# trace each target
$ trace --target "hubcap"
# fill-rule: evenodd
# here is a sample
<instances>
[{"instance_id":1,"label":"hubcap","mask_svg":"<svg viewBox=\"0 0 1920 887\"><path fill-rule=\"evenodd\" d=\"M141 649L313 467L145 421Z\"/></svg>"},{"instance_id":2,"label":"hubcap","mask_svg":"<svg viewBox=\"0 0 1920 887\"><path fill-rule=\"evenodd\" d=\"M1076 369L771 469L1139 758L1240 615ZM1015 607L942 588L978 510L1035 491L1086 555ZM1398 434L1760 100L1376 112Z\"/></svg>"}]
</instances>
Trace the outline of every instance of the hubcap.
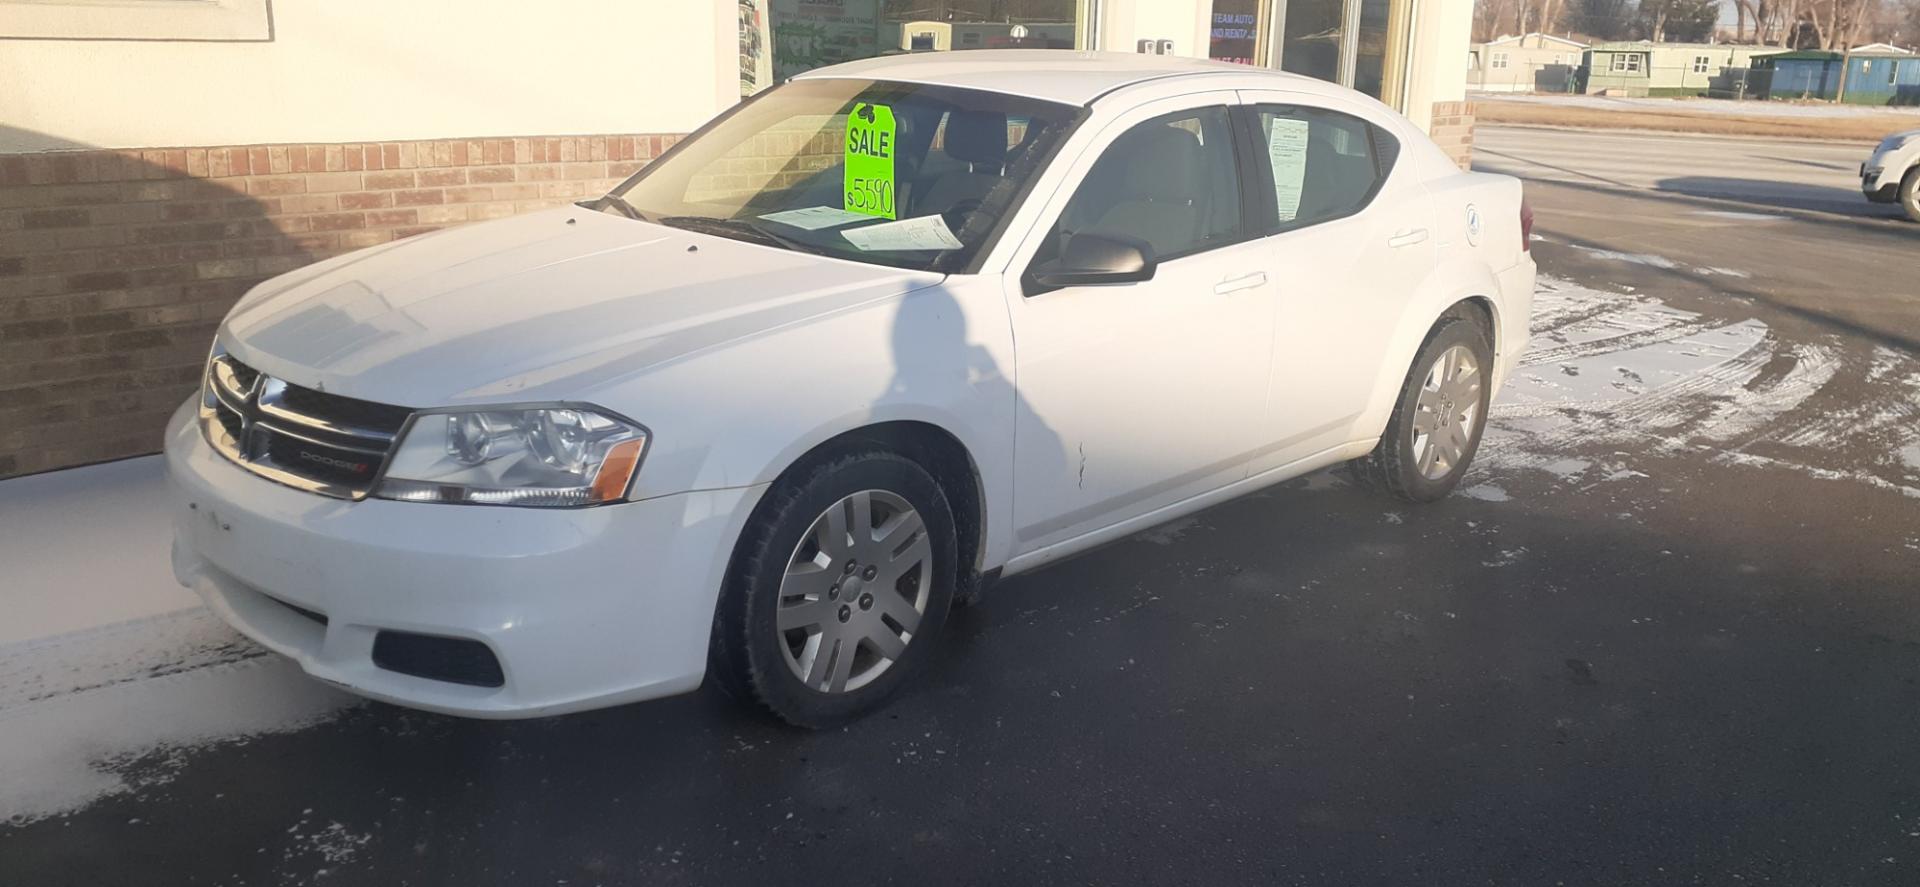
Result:
<instances>
[{"instance_id":1,"label":"hubcap","mask_svg":"<svg viewBox=\"0 0 1920 887\"><path fill-rule=\"evenodd\" d=\"M1417 470L1430 481L1444 478L1460 464L1472 439L1480 414L1482 379L1477 359L1468 346L1456 345L1444 351L1430 368L1417 397L1411 432L1411 449Z\"/></svg>"},{"instance_id":2,"label":"hubcap","mask_svg":"<svg viewBox=\"0 0 1920 887\"><path fill-rule=\"evenodd\" d=\"M931 547L922 518L903 498L882 490L866 490L845 497L820 514L795 549L780 587L776 621L783 656L791 672L812 690L839 694L861 688L881 675L901 657L924 615L930 590Z\"/></svg>"}]
</instances>

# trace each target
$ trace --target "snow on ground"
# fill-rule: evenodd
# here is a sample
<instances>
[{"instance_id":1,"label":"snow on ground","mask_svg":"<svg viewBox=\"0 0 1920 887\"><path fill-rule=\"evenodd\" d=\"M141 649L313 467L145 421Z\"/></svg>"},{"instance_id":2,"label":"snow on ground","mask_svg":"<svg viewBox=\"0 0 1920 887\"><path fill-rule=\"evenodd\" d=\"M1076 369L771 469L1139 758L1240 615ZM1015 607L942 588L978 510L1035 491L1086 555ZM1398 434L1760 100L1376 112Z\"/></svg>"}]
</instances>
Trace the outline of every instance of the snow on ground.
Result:
<instances>
[{"instance_id":1,"label":"snow on ground","mask_svg":"<svg viewBox=\"0 0 1920 887\"><path fill-rule=\"evenodd\" d=\"M1576 486L1645 475L1632 466L1635 453L1701 453L1724 464L1795 470L1817 477L1861 482L1920 498L1920 467L1901 455L1920 445L1920 360L1883 347L1863 359L1843 352L1837 337L1789 343L1758 319L1716 320L1670 306L1647 294L1606 292L1543 276L1536 296L1533 340L1494 406L1472 478L1496 477L1520 469L1542 470ZM1809 406L1836 377L1865 380L1868 392L1837 408ZM1596 452L1601 455L1584 460L1572 456Z\"/></svg>"},{"instance_id":2,"label":"snow on ground","mask_svg":"<svg viewBox=\"0 0 1920 887\"><path fill-rule=\"evenodd\" d=\"M160 459L152 457L0 481L0 557L6 618L0 621L0 821L36 819L76 809L107 794L163 780L184 749L310 724L351 703L350 698L305 677L293 663L270 656L219 621L171 577L165 482Z\"/></svg>"},{"instance_id":3,"label":"snow on ground","mask_svg":"<svg viewBox=\"0 0 1920 887\"><path fill-rule=\"evenodd\" d=\"M1476 94L1473 100L1481 102L1515 102L1597 110L1653 112L1674 112L1722 114L1752 117L1845 117L1896 114L1911 116L1920 122L1920 108L1910 107L1843 105L1766 100L1744 101L1696 98L1613 97L1590 95L1516 94Z\"/></svg>"},{"instance_id":4,"label":"snow on ground","mask_svg":"<svg viewBox=\"0 0 1920 887\"><path fill-rule=\"evenodd\" d=\"M8 565L3 578L7 612L0 624L0 646L198 606L197 597L173 581L169 568L171 533L167 518L166 484L160 457L154 456L0 481L0 564Z\"/></svg>"},{"instance_id":5,"label":"snow on ground","mask_svg":"<svg viewBox=\"0 0 1920 887\"><path fill-rule=\"evenodd\" d=\"M0 709L0 817L0 821L26 822L76 810L108 795L168 782L190 750L218 744L243 742L250 736L293 730L326 719L354 703L354 698L304 676L291 660L268 655L112 684Z\"/></svg>"}]
</instances>

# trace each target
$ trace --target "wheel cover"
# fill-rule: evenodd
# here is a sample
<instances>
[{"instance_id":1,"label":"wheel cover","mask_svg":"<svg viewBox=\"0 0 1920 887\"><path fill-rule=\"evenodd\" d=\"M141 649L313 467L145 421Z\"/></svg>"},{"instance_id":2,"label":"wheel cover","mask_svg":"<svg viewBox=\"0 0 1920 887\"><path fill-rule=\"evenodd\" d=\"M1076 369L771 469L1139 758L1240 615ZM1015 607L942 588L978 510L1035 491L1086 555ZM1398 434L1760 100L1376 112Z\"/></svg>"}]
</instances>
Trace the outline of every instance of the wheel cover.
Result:
<instances>
[{"instance_id":1,"label":"wheel cover","mask_svg":"<svg viewBox=\"0 0 1920 887\"><path fill-rule=\"evenodd\" d=\"M883 490L866 490L847 495L819 515L794 550L782 579L776 611L776 634L784 661L792 673L812 690L833 694L859 690L880 676L901 659L924 616L931 591L932 548L924 520L904 498Z\"/></svg>"},{"instance_id":2,"label":"wheel cover","mask_svg":"<svg viewBox=\"0 0 1920 887\"><path fill-rule=\"evenodd\" d=\"M1455 345L1442 352L1431 366L1417 395L1410 440L1416 470L1429 481L1445 478L1462 463L1481 417L1482 375L1477 357L1467 345Z\"/></svg>"}]
</instances>

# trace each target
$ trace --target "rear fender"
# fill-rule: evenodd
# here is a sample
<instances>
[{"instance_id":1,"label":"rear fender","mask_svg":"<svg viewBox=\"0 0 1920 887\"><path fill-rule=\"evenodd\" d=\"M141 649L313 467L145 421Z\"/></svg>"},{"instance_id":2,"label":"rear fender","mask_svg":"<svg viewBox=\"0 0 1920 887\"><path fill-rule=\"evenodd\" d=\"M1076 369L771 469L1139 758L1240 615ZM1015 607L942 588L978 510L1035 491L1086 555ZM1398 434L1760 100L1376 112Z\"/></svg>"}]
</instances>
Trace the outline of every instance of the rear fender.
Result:
<instances>
[{"instance_id":1,"label":"rear fender","mask_svg":"<svg viewBox=\"0 0 1920 887\"><path fill-rule=\"evenodd\" d=\"M1497 331L1503 329L1498 282L1489 270L1467 255L1457 259L1442 261L1417 290L1402 313L1372 388L1373 393L1356 426L1361 438L1376 438L1383 433L1395 402L1420 348L1430 331L1448 310L1468 299L1480 297L1485 299L1493 316L1495 360L1496 367L1504 365L1499 356L1503 348L1511 347ZM1501 379L1495 378L1496 391Z\"/></svg>"}]
</instances>

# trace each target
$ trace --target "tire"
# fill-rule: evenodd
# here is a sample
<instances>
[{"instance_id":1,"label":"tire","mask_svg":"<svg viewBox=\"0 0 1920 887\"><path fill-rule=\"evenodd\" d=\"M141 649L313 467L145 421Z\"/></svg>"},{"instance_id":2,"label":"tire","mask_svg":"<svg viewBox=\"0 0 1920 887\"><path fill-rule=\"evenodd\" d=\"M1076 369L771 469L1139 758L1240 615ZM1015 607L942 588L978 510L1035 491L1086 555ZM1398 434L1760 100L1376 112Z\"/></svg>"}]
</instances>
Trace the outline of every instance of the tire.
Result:
<instances>
[{"instance_id":1,"label":"tire","mask_svg":"<svg viewBox=\"0 0 1920 887\"><path fill-rule=\"evenodd\" d=\"M1448 313L1430 331L1406 377L1383 435L1372 453L1351 463L1354 473L1363 483L1408 502L1432 502L1445 496L1459 483L1477 450L1485 425L1490 396L1490 375L1493 359L1488 333L1477 320ZM1447 356L1456 358L1453 386L1473 381L1470 392L1454 386L1452 396L1429 385L1445 368L1436 365ZM1462 355L1471 357L1471 367L1459 359ZM1461 427L1467 428L1463 439L1457 436Z\"/></svg>"},{"instance_id":2,"label":"tire","mask_svg":"<svg viewBox=\"0 0 1920 887\"><path fill-rule=\"evenodd\" d=\"M843 724L883 704L926 663L943 628L956 588L956 534L949 504L936 480L919 464L888 450L868 449L827 459L776 482L741 535L716 611L708 669L727 693L795 726L816 729ZM864 520L869 532L863 537L853 532Z\"/></svg>"},{"instance_id":3,"label":"tire","mask_svg":"<svg viewBox=\"0 0 1920 887\"><path fill-rule=\"evenodd\" d=\"M1906 173L1898 190L1898 200L1901 207L1910 219L1916 222L1920 222L1920 166L1917 166Z\"/></svg>"}]
</instances>

